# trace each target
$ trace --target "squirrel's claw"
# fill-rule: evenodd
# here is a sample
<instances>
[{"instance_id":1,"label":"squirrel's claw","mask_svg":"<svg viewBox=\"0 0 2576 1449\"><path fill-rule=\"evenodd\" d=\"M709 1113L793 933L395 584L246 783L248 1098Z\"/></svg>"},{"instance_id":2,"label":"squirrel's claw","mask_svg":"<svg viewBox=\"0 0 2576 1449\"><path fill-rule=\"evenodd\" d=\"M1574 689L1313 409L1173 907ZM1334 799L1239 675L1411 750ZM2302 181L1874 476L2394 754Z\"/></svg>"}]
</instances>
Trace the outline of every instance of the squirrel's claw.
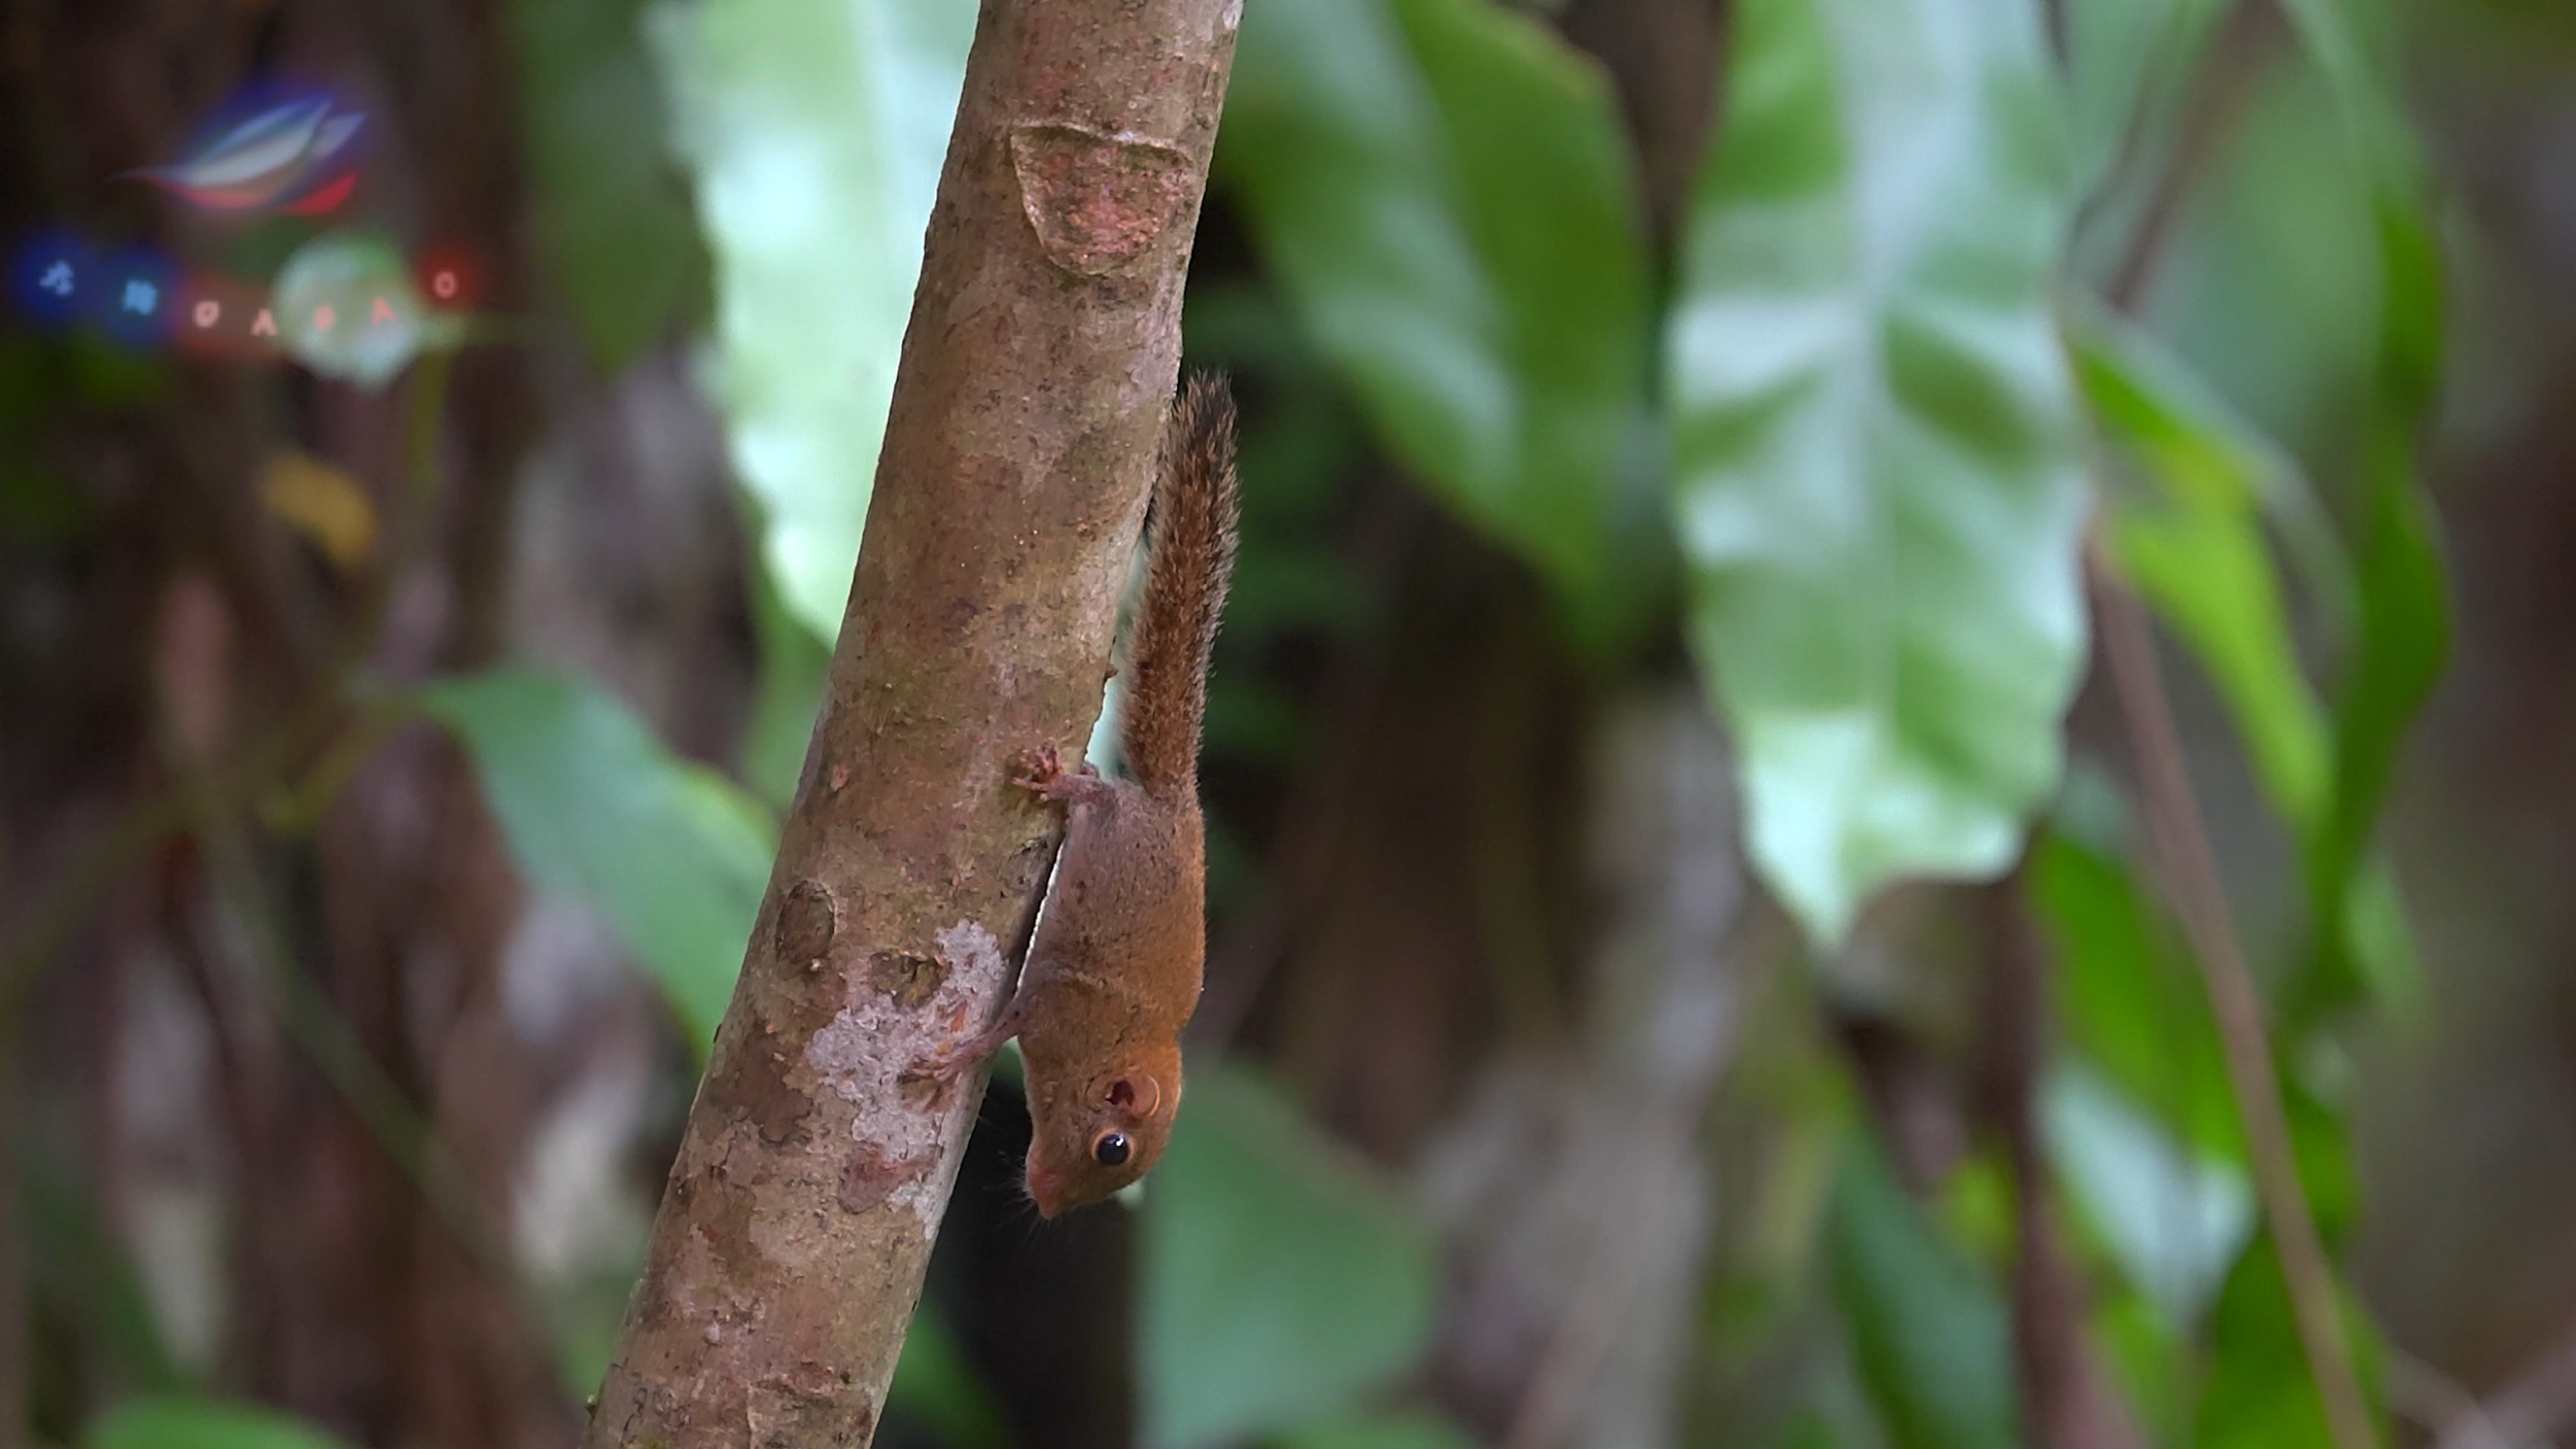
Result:
<instances>
[{"instance_id":1,"label":"squirrel's claw","mask_svg":"<svg viewBox=\"0 0 2576 1449\"><path fill-rule=\"evenodd\" d=\"M971 1069L992 1057L1009 1037L1010 1031L997 1031L983 1034L917 1058L903 1074L906 1078L945 1084L954 1082Z\"/></svg>"},{"instance_id":2,"label":"squirrel's claw","mask_svg":"<svg viewBox=\"0 0 2576 1449\"><path fill-rule=\"evenodd\" d=\"M1069 770L1064 766L1059 749L1052 743L1027 750L1019 757L1011 779L1013 784L1049 801L1078 802L1091 796L1103 782L1096 768L1087 760L1080 761Z\"/></svg>"}]
</instances>

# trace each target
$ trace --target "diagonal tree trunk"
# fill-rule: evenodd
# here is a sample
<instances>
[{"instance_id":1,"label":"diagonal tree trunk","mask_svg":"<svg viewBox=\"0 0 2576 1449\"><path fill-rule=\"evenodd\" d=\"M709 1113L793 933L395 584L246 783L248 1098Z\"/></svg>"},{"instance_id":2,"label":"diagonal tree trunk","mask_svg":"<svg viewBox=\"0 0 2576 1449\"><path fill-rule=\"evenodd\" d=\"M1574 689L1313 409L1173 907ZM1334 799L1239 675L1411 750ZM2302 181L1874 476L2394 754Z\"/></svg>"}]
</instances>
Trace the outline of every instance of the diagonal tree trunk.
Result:
<instances>
[{"instance_id":1,"label":"diagonal tree trunk","mask_svg":"<svg viewBox=\"0 0 2576 1449\"><path fill-rule=\"evenodd\" d=\"M1078 747L1099 707L1114 619L1177 369L1183 283L1242 0L985 0L929 232L850 605L780 855L655 1225L648 1258L584 1441L586 1449L802 1449L869 1444L981 1088L933 1093L904 1080L911 1061L994 1018L1052 857L1055 821L1005 782L1013 755L1039 743Z\"/></svg>"}]
</instances>

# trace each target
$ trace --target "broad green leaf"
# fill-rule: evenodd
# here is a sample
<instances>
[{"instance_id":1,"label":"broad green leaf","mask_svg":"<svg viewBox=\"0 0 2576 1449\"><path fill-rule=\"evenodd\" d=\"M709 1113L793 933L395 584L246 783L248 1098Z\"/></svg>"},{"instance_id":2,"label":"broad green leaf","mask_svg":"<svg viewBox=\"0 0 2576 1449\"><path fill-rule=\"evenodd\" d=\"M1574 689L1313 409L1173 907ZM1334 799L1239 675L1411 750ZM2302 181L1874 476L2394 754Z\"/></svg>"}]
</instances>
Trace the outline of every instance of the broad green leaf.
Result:
<instances>
[{"instance_id":1,"label":"broad green leaf","mask_svg":"<svg viewBox=\"0 0 2576 1449\"><path fill-rule=\"evenodd\" d=\"M1404 1371L1428 1343L1436 1291L1436 1259L1430 1233L1404 1206L1319 1135L1282 1097L1241 1071L1199 1068L1173 1141L1155 1176L1143 1223L1142 1393L1146 1443L1154 1449L1197 1449L1342 1419L1361 1393Z\"/></svg>"},{"instance_id":2,"label":"broad green leaf","mask_svg":"<svg viewBox=\"0 0 2576 1449\"><path fill-rule=\"evenodd\" d=\"M2325 714L2298 665L2287 610L2259 528L2252 517L2234 508L2185 505L2127 504L2115 510L2108 531L2122 571L2157 612L2182 635L2212 677L2246 737L2258 779L2275 808L2294 823L2315 820L2325 800L2329 751Z\"/></svg>"},{"instance_id":3,"label":"broad green leaf","mask_svg":"<svg viewBox=\"0 0 2576 1449\"><path fill-rule=\"evenodd\" d=\"M775 855L775 824L755 801L709 768L675 757L621 704L588 684L534 669L508 668L441 681L422 691L421 704L467 745L520 867L541 887L595 907L659 982L697 1050L703 1053L725 1011Z\"/></svg>"},{"instance_id":4,"label":"broad green leaf","mask_svg":"<svg viewBox=\"0 0 2576 1449\"><path fill-rule=\"evenodd\" d=\"M2098 418L2155 484L2151 497L2115 496L2108 533L2122 571L2190 648L2229 706L2269 801L2308 846L2314 937L2335 980L2354 962L2382 1000L2400 1007L2420 993L2410 934L2387 867L2363 856L2376 800L2349 797L2336 778L2347 753L2300 664L2260 515L2269 514L2357 668L2355 683L2377 696L2356 718L2384 735L2352 741L2366 757L2348 783L2381 789L2394 740L2438 670L2439 645L2423 656L2404 621L2440 620L2437 573L2427 615L2423 600L2396 602L2397 637L2390 637L2388 580L2375 577L2366 599L2354 565L2290 461L2139 332L2094 309L2078 308L2070 316L2081 378ZM2398 571L2401 593L2414 573Z\"/></svg>"},{"instance_id":5,"label":"broad green leaf","mask_svg":"<svg viewBox=\"0 0 2576 1449\"><path fill-rule=\"evenodd\" d=\"M2331 746L2325 712L2301 668L2284 597L2261 526L2261 508L2307 497L2291 462L2258 433L2239 422L2139 332L2094 309L2075 309L2070 319L2080 378L2098 419L2153 482L2147 494L2115 493L2108 532L2123 573L2182 636L2214 679L2248 744L2256 775L2277 811L2302 829L2318 817L2326 802ZM2334 600L2349 609L2350 571L2331 535L2313 526L2305 534ZM2292 516L2315 519L2315 509L2298 507Z\"/></svg>"},{"instance_id":6,"label":"broad green leaf","mask_svg":"<svg viewBox=\"0 0 2576 1449\"><path fill-rule=\"evenodd\" d=\"M2019 1443L2007 1317L1993 1285L1957 1253L1897 1183L1875 1146L1855 1136L1836 1184L1828 1224L1832 1287L1858 1369L1894 1449L2007 1449Z\"/></svg>"},{"instance_id":7,"label":"broad green leaf","mask_svg":"<svg viewBox=\"0 0 2576 1449\"><path fill-rule=\"evenodd\" d=\"M2117 849L2054 829L2043 833L2033 849L2028 879L2032 900L2061 965L2059 1004L2070 1046L2197 1155L2232 1164L2244 1163L2244 1142L2217 1030L2200 979L2185 946L2153 897L2141 888Z\"/></svg>"},{"instance_id":8,"label":"broad green leaf","mask_svg":"<svg viewBox=\"0 0 2576 1449\"><path fill-rule=\"evenodd\" d=\"M460 329L453 320L435 312L419 294L408 263L390 241L368 233L333 230L298 248L286 261L273 284L270 307L281 344L290 357L318 374L375 392L393 380L423 351L456 345Z\"/></svg>"},{"instance_id":9,"label":"broad green leaf","mask_svg":"<svg viewBox=\"0 0 2576 1449\"><path fill-rule=\"evenodd\" d=\"M2185 1334L2196 1324L2254 1231L2256 1205L2247 1175L2241 1167L2198 1155L2134 1107L2114 1086L2076 1062L2052 1072L2040 1103L2050 1163L2125 1276L2159 1310L2168 1333Z\"/></svg>"},{"instance_id":10,"label":"broad green leaf","mask_svg":"<svg viewBox=\"0 0 2576 1449\"><path fill-rule=\"evenodd\" d=\"M1246 6L1216 163L1260 247L1323 350L1353 381L1363 409L1396 454L1470 523L1537 566L1581 611L1635 586L1635 560L1613 560L1621 495L1645 439L1644 376L1648 345L1645 253L1631 167L1609 89L1598 70L1533 20L1484 0L1270 0Z\"/></svg>"},{"instance_id":11,"label":"broad green leaf","mask_svg":"<svg viewBox=\"0 0 2576 1449\"><path fill-rule=\"evenodd\" d=\"M94 1423L83 1440L84 1449L346 1449L342 1441L302 1420L265 1408L210 1400L174 1397L139 1400L117 1408Z\"/></svg>"},{"instance_id":12,"label":"broad green leaf","mask_svg":"<svg viewBox=\"0 0 2576 1449\"><path fill-rule=\"evenodd\" d=\"M1474 1449L1478 1441L1449 1420L1427 1415L1407 1415L1361 1419L1334 1423L1286 1435L1277 1441L1276 1449Z\"/></svg>"},{"instance_id":13,"label":"broad green leaf","mask_svg":"<svg viewBox=\"0 0 2576 1449\"><path fill-rule=\"evenodd\" d=\"M2208 1330L2208 1340L2222 1350L2211 1355L2192 1441L2196 1449L2334 1449L2275 1252L2269 1237L2263 1237L2241 1258L2226 1283ZM2374 1393L2381 1352L2377 1333L2366 1313L2338 1286L2347 1335L2367 1394Z\"/></svg>"},{"instance_id":14,"label":"broad green leaf","mask_svg":"<svg viewBox=\"0 0 2576 1449\"><path fill-rule=\"evenodd\" d=\"M1765 880L1821 942L1836 942L1871 891L1900 876L1987 877L2007 867L2060 770L2059 724L2085 655L2078 547L2090 493L2077 455L2073 384L2051 320L2050 290L2066 210L2063 123L2031 6L1967 0L1751 0L1740 9L1726 116L1689 214L1666 359L1674 417L1677 532L1692 573L1689 635L1743 753L1752 851Z\"/></svg>"},{"instance_id":15,"label":"broad green leaf","mask_svg":"<svg viewBox=\"0 0 2576 1449\"><path fill-rule=\"evenodd\" d=\"M532 187L537 238L552 283L567 300L594 363L604 372L614 372L663 335L703 274L704 263L688 201L661 138L666 128L665 108L642 35L645 0L513 0L509 13L520 84L514 87Z\"/></svg>"},{"instance_id":16,"label":"broad green leaf","mask_svg":"<svg viewBox=\"0 0 2576 1449\"><path fill-rule=\"evenodd\" d=\"M2103 1359L2117 1374L2117 1383L2152 1445L2178 1445L2188 1442L2195 1405L2193 1401L2199 1353L2192 1335L2177 1333L2167 1314L2132 1284L2096 1282L2093 1291L2089 1327Z\"/></svg>"},{"instance_id":17,"label":"broad green leaf","mask_svg":"<svg viewBox=\"0 0 2576 1449\"><path fill-rule=\"evenodd\" d=\"M716 268L715 392L727 416L730 456L764 515L762 553L790 613L823 640L836 636L846 603L938 175L957 102L975 17L975 0L710 0L658 9L651 28L677 118L678 149L695 179L699 216Z\"/></svg>"}]
</instances>

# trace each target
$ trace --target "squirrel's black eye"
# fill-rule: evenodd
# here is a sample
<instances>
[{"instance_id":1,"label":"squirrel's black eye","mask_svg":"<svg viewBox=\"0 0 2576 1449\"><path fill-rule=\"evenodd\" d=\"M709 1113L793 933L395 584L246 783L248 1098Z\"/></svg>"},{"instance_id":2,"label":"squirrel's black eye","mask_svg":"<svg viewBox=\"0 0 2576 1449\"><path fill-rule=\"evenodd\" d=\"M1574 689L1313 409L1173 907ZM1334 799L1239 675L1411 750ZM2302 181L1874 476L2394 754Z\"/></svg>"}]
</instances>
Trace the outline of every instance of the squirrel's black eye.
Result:
<instances>
[{"instance_id":1,"label":"squirrel's black eye","mask_svg":"<svg viewBox=\"0 0 2576 1449\"><path fill-rule=\"evenodd\" d=\"M1098 1138L1093 1145L1092 1154L1097 1162L1106 1167L1116 1167L1125 1163L1130 1157L1131 1143L1123 1133L1109 1132Z\"/></svg>"}]
</instances>

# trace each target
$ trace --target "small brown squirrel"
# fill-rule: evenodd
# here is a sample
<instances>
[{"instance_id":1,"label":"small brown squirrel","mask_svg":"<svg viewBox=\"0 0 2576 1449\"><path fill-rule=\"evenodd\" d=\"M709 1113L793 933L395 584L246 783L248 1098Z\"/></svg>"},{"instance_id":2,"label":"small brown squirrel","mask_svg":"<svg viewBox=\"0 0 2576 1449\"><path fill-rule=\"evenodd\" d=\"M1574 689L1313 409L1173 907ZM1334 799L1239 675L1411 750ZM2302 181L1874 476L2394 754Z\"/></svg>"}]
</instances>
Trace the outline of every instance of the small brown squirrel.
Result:
<instances>
[{"instance_id":1,"label":"small brown squirrel","mask_svg":"<svg viewBox=\"0 0 2576 1449\"><path fill-rule=\"evenodd\" d=\"M1209 663L1236 554L1238 505L1233 404L1222 380L1192 378L1176 401L1166 430L1149 525L1150 561L1129 643L1121 740L1127 779L1104 779L1087 762L1067 771L1052 744L1026 754L1013 783L1068 807L1066 834L1052 888L1015 994L994 1027L924 1064L924 1075L951 1079L1018 1036L1034 1136L1026 1167L1026 1189L1043 1217L1102 1200L1145 1175L1163 1153L1183 1092L1180 1035L1201 993L1204 955L1204 828L1196 786Z\"/></svg>"}]
</instances>

